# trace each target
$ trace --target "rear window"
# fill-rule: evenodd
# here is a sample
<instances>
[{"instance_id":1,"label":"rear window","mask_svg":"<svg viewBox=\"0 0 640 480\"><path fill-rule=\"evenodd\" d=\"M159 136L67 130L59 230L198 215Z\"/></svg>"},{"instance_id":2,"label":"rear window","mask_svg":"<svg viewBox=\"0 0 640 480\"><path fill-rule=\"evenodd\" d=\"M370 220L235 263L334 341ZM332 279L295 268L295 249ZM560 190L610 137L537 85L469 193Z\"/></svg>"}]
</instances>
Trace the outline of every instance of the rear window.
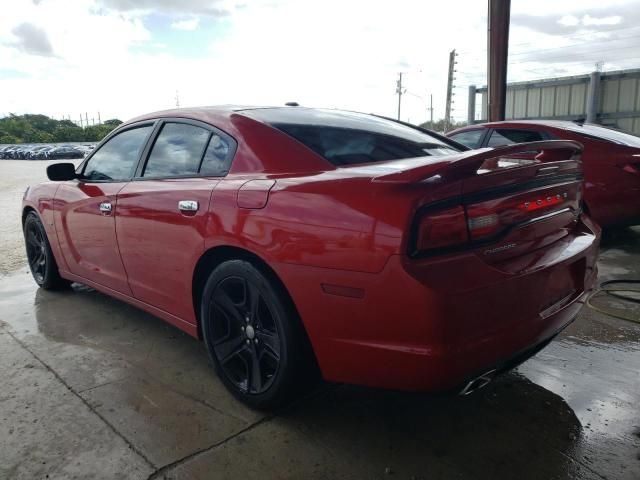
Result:
<instances>
[{"instance_id":1,"label":"rear window","mask_svg":"<svg viewBox=\"0 0 640 480\"><path fill-rule=\"evenodd\" d=\"M265 122L294 138L336 166L346 166L425 156L437 156L457 153L458 149L434 135L406 125L371 115L348 112L291 107L280 109L259 109L248 111L244 114Z\"/></svg>"}]
</instances>

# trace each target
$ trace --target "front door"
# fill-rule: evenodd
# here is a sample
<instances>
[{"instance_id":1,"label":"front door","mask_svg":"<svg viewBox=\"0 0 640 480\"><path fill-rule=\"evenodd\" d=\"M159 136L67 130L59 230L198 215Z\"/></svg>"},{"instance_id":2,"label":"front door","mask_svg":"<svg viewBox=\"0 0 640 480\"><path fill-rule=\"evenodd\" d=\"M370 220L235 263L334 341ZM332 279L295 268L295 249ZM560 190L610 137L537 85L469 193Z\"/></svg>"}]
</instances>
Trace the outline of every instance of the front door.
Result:
<instances>
[{"instance_id":1,"label":"front door","mask_svg":"<svg viewBox=\"0 0 640 480\"><path fill-rule=\"evenodd\" d=\"M140 167L137 176L120 191L117 197L116 228L120 252L132 291L135 298L163 310L192 324L196 323L192 294L193 271L204 250L210 202L213 190L219 181L217 177L225 174L230 156L233 152L231 139L207 125L175 119L165 120L151 148L145 165Z\"/></svg>"},{"instance_id":2,"label":"front door","mask_svg":"<svg viewBox=\"0 0 640 480\"><path fill-rule=\"evenodd\" d=\"M55 225L62 253L71 273L121 293L131 295L126 273L119 253L115 228L115 215L117 208L117 194L125 187L135 171L141 152L154 126L144 125L117 133L100 146L81 168L81 178L61 184L55 195Z\"/></svg>"}]
</instances>

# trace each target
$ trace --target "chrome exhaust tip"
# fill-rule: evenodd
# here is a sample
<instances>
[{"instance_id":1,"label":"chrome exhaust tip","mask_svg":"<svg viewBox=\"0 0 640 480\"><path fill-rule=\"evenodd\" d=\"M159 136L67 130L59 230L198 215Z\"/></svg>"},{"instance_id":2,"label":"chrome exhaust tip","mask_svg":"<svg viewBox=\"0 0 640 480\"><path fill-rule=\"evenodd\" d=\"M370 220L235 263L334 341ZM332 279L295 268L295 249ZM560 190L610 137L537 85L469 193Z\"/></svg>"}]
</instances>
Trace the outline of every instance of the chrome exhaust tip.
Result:
<instances>
[{"instance_id":1,"label":"chrome exhaust tip","mask_svg":"<svg viewBox=\"0 0 640 480\"><path fill-rule=\"evenodd\" d=\"M490 383L493 379L496 373L495 369L486 372L468 382L465 386L459 393L459 395L464 396L468 395L484 387Z\"/></svg>"}]
</instances>

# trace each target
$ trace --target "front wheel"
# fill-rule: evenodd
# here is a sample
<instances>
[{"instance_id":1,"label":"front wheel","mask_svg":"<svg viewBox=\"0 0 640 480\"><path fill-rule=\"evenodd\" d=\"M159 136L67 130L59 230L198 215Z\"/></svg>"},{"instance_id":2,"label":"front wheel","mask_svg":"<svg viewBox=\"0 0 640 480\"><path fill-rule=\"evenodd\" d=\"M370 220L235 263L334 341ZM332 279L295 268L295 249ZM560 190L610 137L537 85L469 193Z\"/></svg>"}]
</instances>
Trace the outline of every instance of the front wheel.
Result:
<instances>
[{"instance_id":1,"label":"front wheel","mask_svg":"<svg viewBox=\"0 0 640 480\"><path fill-rule=\"evenodd\" d=\"M211 274L204 289L201 307L202 333L210 356L219 376L227 388L238 398L250 407L261 409L271 409L279 406L291 399L304 357L303 345L305 340L298 319L284 294L275 283L249 262L242 260L230 260L219 265Z\"/></svg>"},{"instance_id":2,"label":"front wheel","mask_svg":"<svg viewBox=\"0 0 640 480\"><path fill-rule=\"evenodd\" d=\"M25 241L27 257L30 269L34 279L40 288L51 290L60 289L70 286L70 282L61 277L43 225L36 213L32 211L26 217L24 223L23 230Z\"/></svg>"}]
</instances>

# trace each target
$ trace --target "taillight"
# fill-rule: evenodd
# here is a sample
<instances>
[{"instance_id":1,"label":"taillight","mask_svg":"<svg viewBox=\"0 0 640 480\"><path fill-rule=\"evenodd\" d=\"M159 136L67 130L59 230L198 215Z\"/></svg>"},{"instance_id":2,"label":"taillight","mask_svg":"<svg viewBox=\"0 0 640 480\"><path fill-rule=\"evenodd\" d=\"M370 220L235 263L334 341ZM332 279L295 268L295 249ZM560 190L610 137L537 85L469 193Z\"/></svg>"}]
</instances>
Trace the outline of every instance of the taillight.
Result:
<instances>
[{"instance_id":1,"label":"taillight","mask_svg":"<svg viewBox=\"0 0 640 480\"><path fill-rule=\"evenodd\" d=\"M457 206L452 208L440 211L423 216L418 227L417 246L418 250L423 250L454 246L466 243L468 240L468 236L465 212L463 206Z\"/></svg>"},{"instance_id":2,"label":"taillight","mask_svg":"<svg viewBox=\"0 0 640 480\"><path fill-rule=\"evenodd\" d=\"M500 217L498 213L489 209L481 207L474 207L472 206L467 208L468 221L467 221L471 238L474 239L491 236L501 230Z\"/></svg>"},{"instance_id":3,"label":"taillight","mask_svg":"<svg viewBox=\"0 0 640 480\"><path fill-rule=\"evenodd\" d=\"M576 185L543 189L538 192L532 191L501 198L452 207L427 213L420 217L416 234L415 253L423 251L449 249L479 242L490 241L497 238L509 229L557 212L571 210L578 213L582 191L581 184Z\"/></svg>"},{"instance_id":4,"label":"taillight","mask_svg":"<svg viewBox=\"0 0 640 480\"><path fill-rule=\"evenodd\" d=\"M520 205L520 209L526 212L530 212L543 209L562 203L563 199L562 195L559 194L554 196L549 196L537 199L535 202L531 201L524 202Z\"/></svg>"}]
</instances>

